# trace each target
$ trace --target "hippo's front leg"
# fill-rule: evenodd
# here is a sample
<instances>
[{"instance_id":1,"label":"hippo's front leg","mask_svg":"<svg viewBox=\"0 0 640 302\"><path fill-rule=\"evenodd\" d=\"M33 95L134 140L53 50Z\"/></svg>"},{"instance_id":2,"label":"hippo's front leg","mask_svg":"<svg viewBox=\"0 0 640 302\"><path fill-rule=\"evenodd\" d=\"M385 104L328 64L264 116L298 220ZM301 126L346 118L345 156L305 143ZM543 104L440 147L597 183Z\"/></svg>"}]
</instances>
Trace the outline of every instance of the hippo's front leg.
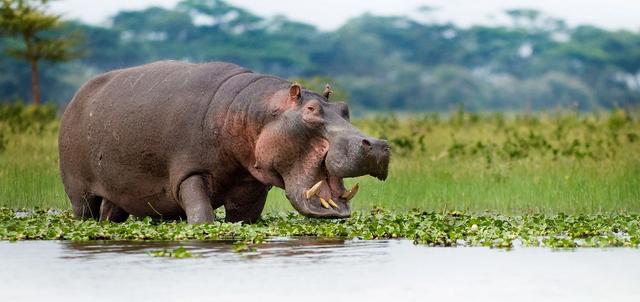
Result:
<instances>
[{"instance_id":1,"label":"hippo's front leg","mask_svg":"<svg viewBox=\"0 0 640 302\"><path fill-rule=\"evenodd\" d=\"M188 223L192 224L213 222L214 218L214 214L204 181L200 175L192 175L180 184L180 198L179 202L186 214Z\"/></svg>"}]
</instances>

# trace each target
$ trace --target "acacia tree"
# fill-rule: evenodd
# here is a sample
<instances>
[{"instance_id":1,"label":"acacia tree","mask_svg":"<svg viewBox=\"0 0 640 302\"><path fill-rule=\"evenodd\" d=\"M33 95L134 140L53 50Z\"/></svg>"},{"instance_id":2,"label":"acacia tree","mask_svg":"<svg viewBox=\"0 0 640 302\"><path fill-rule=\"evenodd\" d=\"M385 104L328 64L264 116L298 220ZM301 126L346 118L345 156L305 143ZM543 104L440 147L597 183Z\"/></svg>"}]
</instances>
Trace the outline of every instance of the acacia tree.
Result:
<instances>
[{"instance_id":1,"label":"acacia tree","mask_svg":"<svg viewBox=\"0 0 640 302\"><path fill-rule=\"evenodd\" d=\"M54 62L68 61L81 55L76 49L80 39L78 33L63 34L59 31L64 25L60 16L46 12L48 0L1 0L0 9L0 33L16 38L22 41L4 48L7 54L20 60L24 60L30 64L32 97L33 104L38 105L41 101L40 85L38 63L42 60Z\"/></svg>"}]
</instances>

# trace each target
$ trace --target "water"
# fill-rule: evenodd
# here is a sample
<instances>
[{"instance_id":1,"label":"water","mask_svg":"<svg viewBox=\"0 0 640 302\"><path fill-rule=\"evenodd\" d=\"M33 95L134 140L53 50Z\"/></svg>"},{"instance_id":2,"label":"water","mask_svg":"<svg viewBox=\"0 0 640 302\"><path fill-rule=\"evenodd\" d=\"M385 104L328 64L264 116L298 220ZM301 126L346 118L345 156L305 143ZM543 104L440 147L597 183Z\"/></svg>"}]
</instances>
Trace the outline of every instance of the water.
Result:
<instances>
[{"instance_id":1,"label":"water","mask_svg":"<svg viewBox=\"0 0 640 302\"><path fill-rule=\"evenodd\" d=\"M596 249L554 250L543 248L517 248L509 251L485 248L432 248L414 245L406 240L379 241L296 239L281 238L259 247L256 252L237 254L230 243L210 242L101 242L78 243L63 241L0 242L0 301L300 301L427 301L433 299L445 299L449 301L640 301L640 249ZM178 247L181 243L198 257L186 259L157 258L146 255L146 251Z\"/></svg>"}]
</instances>

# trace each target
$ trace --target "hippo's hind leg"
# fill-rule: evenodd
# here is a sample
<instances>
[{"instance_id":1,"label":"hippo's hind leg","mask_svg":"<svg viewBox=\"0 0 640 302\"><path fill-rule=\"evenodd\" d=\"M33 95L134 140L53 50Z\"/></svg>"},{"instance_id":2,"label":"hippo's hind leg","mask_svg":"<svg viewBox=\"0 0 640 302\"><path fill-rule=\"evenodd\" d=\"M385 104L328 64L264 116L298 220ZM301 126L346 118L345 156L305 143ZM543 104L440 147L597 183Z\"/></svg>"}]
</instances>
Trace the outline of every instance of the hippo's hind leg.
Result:
<instances>
[{"instance_id":1,"label":"hippo's hind leg","mask_svg":"<svg viewBox=\"0 0 640 302\"><path fill-rule=\"evenodd\" d=\"M230 190L224 202L225 212L225 221L230 222L237 222L241 221L245 223L254 223L259 219L264 207L270 186L266 186L256 180L251 179L243 182L239 185L237 185Z\"/></svg>"},{"instance_id":2,"label":"hippo's hind leg","mask_svg":"<svg viewBox=\"0 0 640 302\"><path fill-rule=\"evenodd\" d=\"M203 179L200 175L192 175L186 179L180 184L179 195L179 202L186 214L187 218L187 222L191 224L213 222L214 218L213 207L212 209L211 201L207 193L207 188Z\"/></svg>"},{"instance_id":3,"label":"hippo's hind leg","mask_svg":"<svg viewBox=\"0 0 640 302\"><path fill-rule=\"evenodd\" d=\"M94 195L90 193L80 193L78 194L71 194L70 198L74 214L75 217L79 219L98 219L100 214L100 209L102 198L98 196Z\"/></svg>"},{"instance_id":4,"label":"hippo's hind leg","mask_svg":"<svg viewBox=\"0 0 640 302\"><path fill-rule=\"evenodd\" d=\"M114 222L124 222L129 217L129 213L128 213L110 201L103 198L101 203L100 210L100 215L99 220L102 221L108 220Z\"/></svg>"}]
</instances>

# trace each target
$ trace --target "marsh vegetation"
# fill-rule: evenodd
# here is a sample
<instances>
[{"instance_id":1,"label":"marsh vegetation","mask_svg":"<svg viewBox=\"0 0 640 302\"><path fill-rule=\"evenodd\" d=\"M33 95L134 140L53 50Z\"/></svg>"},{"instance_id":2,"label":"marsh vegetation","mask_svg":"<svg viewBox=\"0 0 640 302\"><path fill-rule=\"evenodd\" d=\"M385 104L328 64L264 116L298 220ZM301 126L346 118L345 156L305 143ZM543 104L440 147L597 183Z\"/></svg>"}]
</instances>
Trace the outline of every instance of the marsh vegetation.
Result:
<instances>
[{"instance_id":1,"label":"marsh vegetation","mask_svg":"<svg viewBox=\"0 0 640 302\"><path fill-rule=\"evenodd\" d=\"M81 221L74 219L69 211L15 210L0 207L0 240L70 240L77 241L100 240L150 240L173 241L198 240L217 241L224 240L237 242L236 251L251 250L251 245L263 243L269 238L310 236L320 238L371 239L408 239L417 244L433 246L483 246L508 248L515 245L571 248L576 247L602 247L615 246L638 247L640 243L640 216L636 214L587 214L574 215L558 214L554 215L534 214L508 216L492 213L470 214L454 211L442 213L415 210L396 212L374 209L368 212L358 212L347 220L326 220L305 218L295 213L266 214L257 224L226 223L219 221L210 224L190 225L183 221L167 222L157 222L150 219L130 219L123 223L99 222L92 220ZM188 257L184 248L179 250L158 250L153 256Z\"/></svg>"}]
</instances>

